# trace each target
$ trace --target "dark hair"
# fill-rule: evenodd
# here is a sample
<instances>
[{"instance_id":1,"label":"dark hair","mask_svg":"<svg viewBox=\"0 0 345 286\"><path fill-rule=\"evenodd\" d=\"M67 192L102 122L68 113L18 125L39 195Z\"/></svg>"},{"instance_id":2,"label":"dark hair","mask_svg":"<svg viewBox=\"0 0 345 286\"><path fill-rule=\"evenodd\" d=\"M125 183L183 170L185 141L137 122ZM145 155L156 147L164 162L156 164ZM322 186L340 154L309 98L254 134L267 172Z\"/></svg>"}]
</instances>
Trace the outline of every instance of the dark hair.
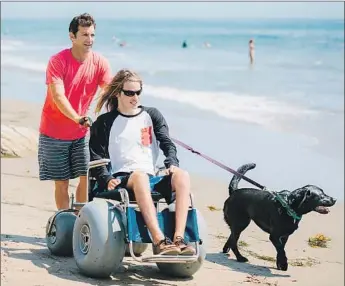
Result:
<instances>
[{"instance_id":1,"label":"dark hair","mask_svg":"<svg viewBox=\"0 0 345 286\"><path fill-rule=\"evenodd\" d=\"M69 28L69 32L72 32L75 37L78 31L79 27L79 26L84 27L89 27L93 25L95 29L96 27L96 23L94 19L91 15L87 13L84 13L80 15L75 17L74 17L70 23Z\"/></svg>"}]
</instances>

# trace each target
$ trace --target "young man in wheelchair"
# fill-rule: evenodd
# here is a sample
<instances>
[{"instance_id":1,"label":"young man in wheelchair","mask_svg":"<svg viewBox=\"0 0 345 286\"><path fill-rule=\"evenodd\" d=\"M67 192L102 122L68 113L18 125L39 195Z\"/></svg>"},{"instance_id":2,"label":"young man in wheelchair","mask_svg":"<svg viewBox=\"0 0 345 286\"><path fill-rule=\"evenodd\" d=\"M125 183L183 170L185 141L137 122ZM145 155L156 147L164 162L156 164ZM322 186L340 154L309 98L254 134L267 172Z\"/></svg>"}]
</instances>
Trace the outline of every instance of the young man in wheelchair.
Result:
<instances>
[{"instance_id":1,"label":"young man in wheelchair","mask_svg":"<svg viewBox=\"0 0 345 286\"><path fill-rule=\"evenodd\" d=\"M89 145L91 161L100 159L109 158L111 162L111 172L104 166L95 168L93 174L96 178L100 188L111 191L117 187L124 187L129 191L130 195L134 196L152 237L155 254L170 255L195 255L195 249L184 241L184 235L190 199L190 180L187 172L179 168L179 162L176 155L176 148L169 136L168 126L163 116L156 108L140 106L140 95L142 91L142 80L135 72L128 70L120 70L115 76L97 103L96 113L100 112L105 105L108 112L99 116L91 128ZM153 191L160 193L165 199L168 204L172 202L174 191L176 199L176 226L173 241L165 237L159 226L156 214L156 210L151 195L151 187ZM159 147L163 152L166 158L164 162L167 169L166 174L159 182L150 187L150 180L155 176L155 167L159 152Z\"/></svg>"}]
</instances>

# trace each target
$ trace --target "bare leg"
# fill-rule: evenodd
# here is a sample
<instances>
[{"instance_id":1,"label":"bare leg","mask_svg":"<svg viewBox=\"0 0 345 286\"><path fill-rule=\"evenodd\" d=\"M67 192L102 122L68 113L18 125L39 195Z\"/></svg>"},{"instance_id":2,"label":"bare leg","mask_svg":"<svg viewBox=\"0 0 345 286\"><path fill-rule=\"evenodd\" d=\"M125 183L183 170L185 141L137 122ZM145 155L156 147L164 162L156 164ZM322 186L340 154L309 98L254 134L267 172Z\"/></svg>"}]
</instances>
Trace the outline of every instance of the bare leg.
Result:
<instances>
[{"instance_id":1,"label":"bare leg","mask_svg":"<svg viewBox=\"0 0 345 286\"><path fill-rule=\"evenodd\" d=\"M185 231L188 212L188 208L190 203L190 179L188 173L180 169L177 170L172 173L172 187L176 194L176 211L175 218L176 224L174 236L174 241L175 245L179 247L182 255L195 255L195 249L190 245L188 245L184 238Z\"/></svg>"},{"instance_id":2,"label":"bare leg","mask_svg":"<svg viewBox=\"0 0 345 286\"><path fill-rule=\"evenodd\" d=\"M58 210L64 209L68 209L69 207L69 201L68 190L69 180L65 180L63 181L55 181L55 198L56 206Z\"/></svg>"},{"instance_id":3,"label":"bare leg","mask_svg":"<svg viewBox=\"0 0 345 286\"><path fill-rule=\"evenodd\" d=\"M88 198L87 197L87 189L86 191L87 185L87 177L85 176L80 176L79 178L80 180L76 190L76 202L82 202L80 203L87 202Z\"/></svg>"},{"instance_id":4,"label":"bare leg","mask_svg":"<svg viewBox=\"0 0 345 286\"><path fill-rule=\"evenodd\" d=\"M254 63L254 53L252 50L250 53L250 64L253 65Z\"/></svg>"},{"instance_id":5,"label":"bare leg","mask_svg":"<svg viewBox=\"0 0 345 286\"><path fill-rule=\"evenodd\" d=\"M190 203L190 181L189 174L185 171L179 169L172 174L172 187L176 194L176 226L175 230L174 239L179 236L183 238L184 236L186 225L188 210Z\"/></svg>"},{"instance_id":6,"label":"bare leg","mask_svg":"<svg viewBox=\"0 0 345 286\"><path fill-rule=\"evenodd\" d=\"M147 174L141 172L135 171L131 175L128 181L127 186L128 188L133 189L135 196L137 202L147 226L152 236L154 244L159 243L165 237L160 229L157 218L156 214L156 210L153 203L150 191L149 178Z\"/></svg>"}]
</instances>

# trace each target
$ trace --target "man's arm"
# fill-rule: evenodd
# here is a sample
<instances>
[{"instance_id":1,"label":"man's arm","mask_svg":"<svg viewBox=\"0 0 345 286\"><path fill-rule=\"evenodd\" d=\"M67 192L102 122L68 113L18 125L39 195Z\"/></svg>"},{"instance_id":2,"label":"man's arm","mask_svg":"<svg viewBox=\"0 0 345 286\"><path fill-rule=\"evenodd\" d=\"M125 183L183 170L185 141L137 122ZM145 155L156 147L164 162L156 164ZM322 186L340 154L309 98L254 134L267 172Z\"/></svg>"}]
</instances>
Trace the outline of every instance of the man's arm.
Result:
<instances>
[{"instance_id":1,"label":"man's arm","mask_svg":"<svg viewBox=\"0 0 345 286\"><path fill-rule=\"evenodd\" d=\"M46 83L52 96L55 103L59 110L67 117L77 123L79 122L82 117L74 110L69 101L65 95L64 82L63 83L65 64L66 64L63 59L60 55L55 55L50 58L47 68L46 75Z\"/></svg>"},{"instance_id":2,"label":"man's arm","mask_svg":"<svg viewBox=\"0 0 345 286\"><path fill-rule=\"evenodd\" d=\"M64 88L63 84L57 83L51 83L53 84L49 84L48 88L49 88L53 97L54 101L56 105L63 114L70 119L79 124L79 121L82 117L74 110L69 101L66 97Z\"/></svg>"},{"instance_id":3,"label":"man's arm","mask_svg":"<svg viewBox=\"0 0 345 286\"><path fill-rule=\"evenodd\" d=\"M164 154L166 158L164 161L164 164L167 169L173 166L179 167L179 161L177 157L177 150L175 145L172 141L169 135L169 130L168 125L162 114L155 108L149 108L148 111L152 119L153 123L154 132L158 141L160 142L160 147Z\"/></svg>"}]
</instances>

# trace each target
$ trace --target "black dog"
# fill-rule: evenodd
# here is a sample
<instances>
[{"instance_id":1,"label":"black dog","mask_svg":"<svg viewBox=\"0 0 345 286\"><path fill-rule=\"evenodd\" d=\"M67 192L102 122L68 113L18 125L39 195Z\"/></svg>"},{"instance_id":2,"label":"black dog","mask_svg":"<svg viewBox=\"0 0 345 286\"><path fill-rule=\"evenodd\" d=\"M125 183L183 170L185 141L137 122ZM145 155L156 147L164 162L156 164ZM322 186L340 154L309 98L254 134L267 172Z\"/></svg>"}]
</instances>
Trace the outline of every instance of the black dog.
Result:
<instances>
[{"instance_id":1,"label":"black dog","mask_svg":"<svg viewBox=\"0 0 345 286\"><path fill-rule=\"evenodd\" d=\"M231 229L231 234L223 248L223 253L228 253L230 249L234 252L238 262L246 262L249 260L241 255L237 247L237 243L241 233L249 224L252 219L263 231L270 234L269 238L275 247L277 252L276 263L277 269L286 271L288 267L287 259L284 248L289 236L298 228L299 220L289 215L286 210L279 201L275 200L275 196L270 192L252 188L246 188L238 189L238 184L241 179L239 176L234 175L229 185L229 198L225 201L223 210L224 214L224 219ZM326 207L330 207L334 205L337 200L325 194L319 187L311 185L307 185L291 192L285 190L277 193L287 202L287 204L299 217L312 211L324 214L329 212ZM243 166L238 169L238 173L244 174L249 170L255 168L256 164L252 163Z\"/></svg>"}]
</instances>

